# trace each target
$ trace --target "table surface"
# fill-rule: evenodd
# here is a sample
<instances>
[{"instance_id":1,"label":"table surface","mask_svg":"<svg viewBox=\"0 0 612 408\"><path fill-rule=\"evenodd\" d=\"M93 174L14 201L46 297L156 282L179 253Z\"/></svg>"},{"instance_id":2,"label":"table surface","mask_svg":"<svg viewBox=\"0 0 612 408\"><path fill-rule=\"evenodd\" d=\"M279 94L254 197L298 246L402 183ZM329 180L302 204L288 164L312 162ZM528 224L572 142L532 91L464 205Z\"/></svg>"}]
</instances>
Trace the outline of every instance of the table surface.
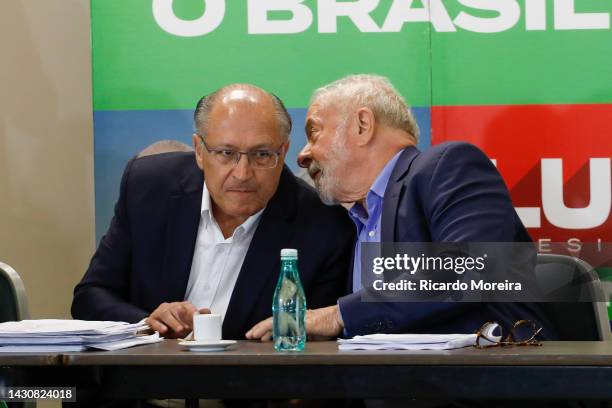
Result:
<instances>
[{"instance_id":1,"label":"table surface","mask_svg":"<svg viewBox=\"0 0 612 408\"><path fill-rule=\"evenodd\" d=\"M339 351L335 341L318 342L309 342L303 352L276 352L270 343L262 343L254 341L239 341L228 350L217 352L194 352L180 346L176 340L166 340L160 343L111 352L94 352L66 353L61 357L64 365L136 365L179 365L183 366L198 365L384 365L495 365L530 366L536 365L551 366L612 366L612 342L545 342L542 347L524 346L498 347L485 349L467 348L442 351L437 350L407 351Z\"/></svg>"},{"instance_id":2,"label":"table surface","mask_svg":"<svg viewBox=\"0 0 612 408\"><path fill-rule=\"evenodd\" d=\"M160 343L111 352L101 352L16 354L0 353L0 376L15 374L13 384L33 386L76 386L80 389L96 388L107 398L124 399L147 398L354 398L481 399L500 398L523 399L545 398L562 399L612 399L612 342L545 342L542 347L467 348L445 351L339 351L335 342L309 342L304 352L284 353L274 351L271 343L240 341L225 352L191 352L180 346L176 340L166 340ZM185 381L197 377L199 381Z\"/></svg>"},{"instance_id":3,"label":"table surface","mask_svg":"<svg viewBox=\"0 0 612 408\"><path fill-rule=\"evenodd\" d=\"M308 342L304 352L276 352L270 343L264 343L253 341L239 341L227 350L218 352L194 352L180 346L176 340L166 340L159 343L110 352L106 351L93 351L73 353L0 353L0 366L38 366L67 365L77 366L92 365L247 365L429 365L433 364L452 365L504 365L527 366L533 365L556 366L612 366L612 342L544 342L542 347L527 347L515 346L484 349L467 348L451 350L391 351L339 351L334 341L316 342Z\"/></svg>"},{"instance_id":4,"label":"table surface","mask_svg":"<svg viewBox=\"0 0 612 408\"><path fill-rule=\"evenodd\" d=\"M54 366L62 364L62 355L56 352L50 353L5 353L3 351L0 355L0 366Z\"/></svg>"}]
</instances>

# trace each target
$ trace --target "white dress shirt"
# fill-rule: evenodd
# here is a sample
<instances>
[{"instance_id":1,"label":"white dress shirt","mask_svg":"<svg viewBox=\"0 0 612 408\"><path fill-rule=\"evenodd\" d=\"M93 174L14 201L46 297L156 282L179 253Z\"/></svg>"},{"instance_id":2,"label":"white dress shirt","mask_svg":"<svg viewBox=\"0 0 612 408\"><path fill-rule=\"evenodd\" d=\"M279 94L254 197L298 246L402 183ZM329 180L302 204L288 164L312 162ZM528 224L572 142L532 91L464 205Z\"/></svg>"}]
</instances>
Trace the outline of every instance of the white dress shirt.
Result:
<instances>
[{"instance_id":1,"label":"white dress shirt","mask_svg":"<svg viewBox=\"0 0 612 408\"><path fill-rule=\"evenodd\" d=\"M213 215L210 195L204 182L201 210L201 216L196 241L190 274L185 298L198 308L209 308L212 313L219 314L224 319L234 287L261 215L263 209L251 216L242 224L235 229L232 236L225 239Z\"/></svg>"}]
</instances>

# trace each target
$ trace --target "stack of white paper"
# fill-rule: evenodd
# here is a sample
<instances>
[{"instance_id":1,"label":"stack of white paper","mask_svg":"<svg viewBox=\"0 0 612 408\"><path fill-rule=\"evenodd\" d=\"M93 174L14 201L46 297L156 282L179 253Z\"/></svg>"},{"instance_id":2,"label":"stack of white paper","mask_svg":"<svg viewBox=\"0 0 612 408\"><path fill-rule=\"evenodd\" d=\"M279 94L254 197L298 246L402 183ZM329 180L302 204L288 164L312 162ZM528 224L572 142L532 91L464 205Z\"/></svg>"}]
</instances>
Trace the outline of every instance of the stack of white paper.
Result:
<instances>
[{"instance_id":1,"label":"stack of white paper","mask_svg":"<svg viewBox=\"0 0 612 408\"><path fill-rule=\"evenodd\" d=\"M0 323L0 352L58 352L81 351L88 349L115 350L126 348L142 344L154 343L162 340L157 333L148 336L136 335L140 331L147 330L148 326L142 322L133 324L122 322L42 319L40 320L25 320L17 322L10 322Z\"/></svg>"},{"instance_id":2,"label":"stack of white paper","mask_svg":"<svg viewBox=\"0 0 612 408\"><path fill-rule=\"evenodd\" d=\"M358 336L348 339L338 339L339 350L446 350L466 347L475 345L477 334L372 334L370 335Z\"/></svg>"}]
</instances>

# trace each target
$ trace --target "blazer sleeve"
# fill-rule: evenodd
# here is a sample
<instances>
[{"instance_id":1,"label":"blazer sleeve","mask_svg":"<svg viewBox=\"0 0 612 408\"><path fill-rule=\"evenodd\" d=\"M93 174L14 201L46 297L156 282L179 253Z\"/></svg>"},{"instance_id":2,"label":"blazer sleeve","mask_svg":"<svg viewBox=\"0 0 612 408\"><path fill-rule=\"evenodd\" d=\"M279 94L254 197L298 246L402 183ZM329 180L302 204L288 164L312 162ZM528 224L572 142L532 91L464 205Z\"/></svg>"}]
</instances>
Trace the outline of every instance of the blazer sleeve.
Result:
<instances>
[{"instance_id":1,"label":"blazer sleeve","mask_svg":"<svg viewBox=\"0 0 612 408\"><path fill-rule=\"evenodd\" d=\"M511 242L517 240L531 240L515 213L505 183L487 156L475 146L464 143L452 143L437 152L419 172L411 182L416 184L416 188L410 188L407 199L421 200L432 242ZM432 323L459 318L472 309L480 307L480 303L440 302L383 302L377 303L361 302L363 289L338 300L345 327L345 335L350 336L379 332L421 332L424 328L431 329Z\"/></svg>"},{"instance_id":2,"label":"blazer sleeve","mask_svg":"<svg viewBox=\"0 0 612 408\"><path fill-rule=\"evenodd\" d=\"M432 242L510 242L531 240L515 212L508 190L500 174L487 156L475 146L465 143L453 143L443 150L432 173L426 195L419 197L425 203L426 214L430 227Z\"/></svg>"},{"instance_id":3,"label":"blazer sleeve","mask_svg":"<svg viewBox=\"0 0 612 408\"><path fill-rule=\"evenodd\" d=\"M127 165L121 180L119 198L114 210L114 214L107 232L102 238L98 247L82 280L75 288L71 311L73 318L85 320L106 320L136 322L148 316L148 312L128 302L132 253L127 198L130 173L134 162L133 158Z\"/></svg>"}]
</instances>

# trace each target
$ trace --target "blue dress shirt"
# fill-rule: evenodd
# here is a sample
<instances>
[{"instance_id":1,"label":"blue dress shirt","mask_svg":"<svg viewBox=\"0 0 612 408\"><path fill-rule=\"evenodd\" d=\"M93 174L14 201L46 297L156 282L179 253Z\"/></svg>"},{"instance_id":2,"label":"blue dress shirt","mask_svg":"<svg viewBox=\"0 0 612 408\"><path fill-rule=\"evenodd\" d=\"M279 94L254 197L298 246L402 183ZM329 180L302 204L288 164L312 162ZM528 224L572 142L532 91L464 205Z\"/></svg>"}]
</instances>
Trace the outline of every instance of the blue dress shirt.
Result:
<instances>
[{"instance_id":1,"label":"blue dress shirt","mask_svg":"<svg viewBox=\"0 0 612 408\"><path fill-rule=\"evenodd\" d=\"M353 273L353 283L352 288L354 293L362 288L361 281L361 242L381 242L380 226L382 213L384 194L390 178L391 174L402 151L401 149L392 159L390 159L373 183L366 197L367 211L361 204L357 203L349 210L349 215L357 227L357 242L355 246Z\"/></svg>"}]
</instances>

